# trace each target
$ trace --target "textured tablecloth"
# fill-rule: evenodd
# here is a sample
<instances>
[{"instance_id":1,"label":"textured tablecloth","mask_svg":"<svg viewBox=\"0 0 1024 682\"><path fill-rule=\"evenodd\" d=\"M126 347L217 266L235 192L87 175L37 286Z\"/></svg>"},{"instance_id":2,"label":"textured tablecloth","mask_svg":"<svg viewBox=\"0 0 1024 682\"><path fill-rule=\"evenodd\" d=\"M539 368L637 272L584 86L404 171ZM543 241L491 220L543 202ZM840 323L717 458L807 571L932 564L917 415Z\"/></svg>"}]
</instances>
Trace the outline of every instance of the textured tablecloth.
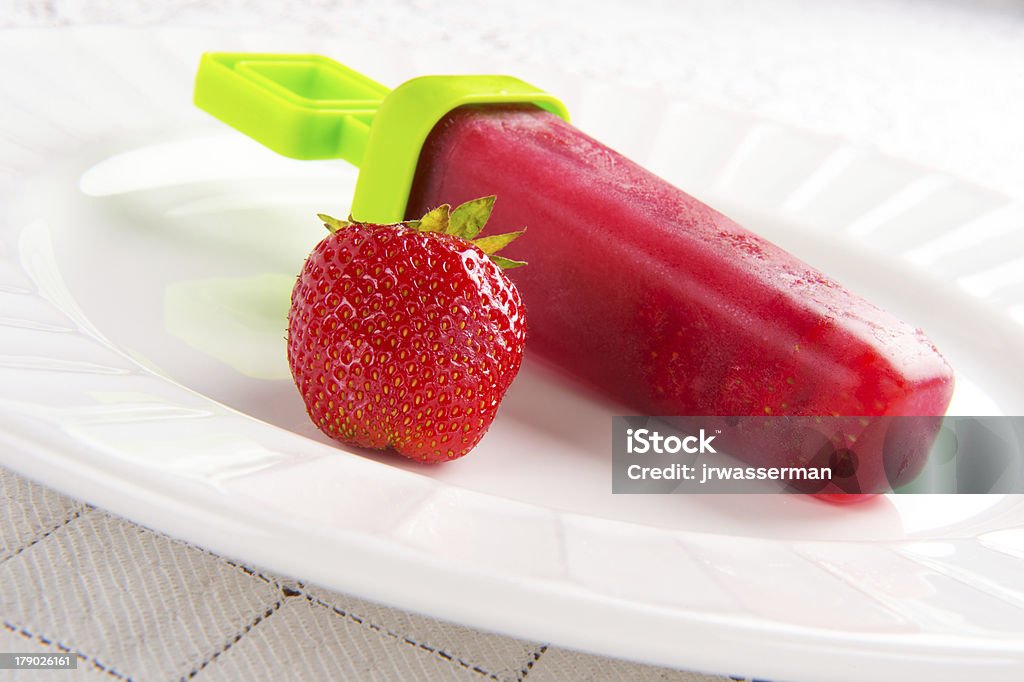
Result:
<instances>
[{"instance_id":1,"label":"textured tablecloth","mask_svg":"<svg viewBox=\"0 0 1024 682\"><path fill-rule=\"evenodd\" d=\"M580 5L552 0L523 0L512 7L453 0L442 2L298 2L172 1L139 6L116 2L8 0L0 11L0 27L105 24L273 27L366 35L415 30L422 40L555 62L567 70L670 88L707 102L830 133L1024 197L1024 4L1012 0L981 2L782 1L636 2L618 5ZM577 653L542 643L500 637L389 608L243 565L149 530L0 470L0 651L73 652L80 658L78 672L0 672L0 677L31 680L66 679L71 675L104 679L463 679L468 680L713 679Z\"/></svg>"},{"instance_id":2,"label":"textured tablecloth","mask_svg":"<svg viewBox=\"0 0 1024 682\"><path fill-rule=\"evenodd\" d=\"M144 528L54 492L0 468L0 652L73 652L79 659L77 671L20 671L18 679L38 681L76 676L125 680L258 680L262 679L459 680L657 679L691 681L711 678L581 654L540 643L501 637L390 608L246 566Z\"/></svg>"}]
</instances>

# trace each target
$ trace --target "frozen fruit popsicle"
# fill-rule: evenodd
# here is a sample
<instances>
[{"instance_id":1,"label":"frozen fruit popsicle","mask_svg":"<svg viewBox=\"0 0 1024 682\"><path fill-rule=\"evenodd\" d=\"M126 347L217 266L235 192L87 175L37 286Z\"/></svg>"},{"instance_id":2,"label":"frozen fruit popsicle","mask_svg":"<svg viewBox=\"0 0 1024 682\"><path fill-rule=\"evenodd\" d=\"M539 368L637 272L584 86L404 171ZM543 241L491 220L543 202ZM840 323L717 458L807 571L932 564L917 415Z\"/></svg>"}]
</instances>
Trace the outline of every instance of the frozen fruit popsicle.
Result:
<instances>
[{"instance_id":1,"label":"frozen fruit popsicle","mask_svg":"<svg viewBox=\"0 0 1024 682\"><path fill-rule=\"evenodd\" d=\"M263 68L260 55L239 60L237 54L224 62L239 73L252 69L295 96L287 104L314 103L303 125L317 131L316 148L309 151L308 139L279 139L275 134L302 126L281 123L271 136L261 129L250 89L235 86L223 74L200 95L203 73L197 81L197 104L283 153L302 158L344 157L362 167L353 210L355 219L382 222L417 216L442 203L455 204L485 195L499 196L490 225L528 228L527 235L506 249L508 257L531 263L510 273L523 295L529 322L528 352L543 358L597 390L644 414L707 416L814 415L864 417L944 414L952 395L953 378L950 366L923 333L844 288L840 284L573 127L550 98L513 79L445 80L440 76L412 80L392 92L353 72L328 68L319 60L300 78L279 64ZM857 451L857 491L877 491L910 479L922 463L927 447L908 448L903 460L887 468L878 437ZM759 464L791 464L791 435L782 431L739 439L751 451L734 453ZM338 114L338 135L369 134L346 146L325 138L324 110L346 95L352 101ZM244 99L236 116L226 109L229 96ZM862 419L850 434L837 434L837 451L847 436L853 441ZM920 443L929 444L934 430L922 427ZM480 97L476 87L492 88Z\"/></svg>"},{"instance_id":2,"label":"frozen fruit popsicle","mask_svg":"<svg viewBox=\"0 0 1024 682\"><path fill-rule=\"evenodd\" d=\"M527 226L529 235L507 249L507 256L528 261L532 266L510 273L521 290L530 320L529 350L641 413L668 415L944 415L954 386L951 368L925 334L844 288L832 279L547 112L523 106L462 107L445 116L425 143L408 205L411 216L439 202L458 202L483 194L497 194L493 224ZM780 464L786 448L773 452L762 436L749 456L763 463ZM882 462L860 461L859 478L866 489L878 487ZM921 462L907 462L896 484L909 480ZM926 446L914 454L920 460L927 452Z\"/></svg>"}]
</instances>

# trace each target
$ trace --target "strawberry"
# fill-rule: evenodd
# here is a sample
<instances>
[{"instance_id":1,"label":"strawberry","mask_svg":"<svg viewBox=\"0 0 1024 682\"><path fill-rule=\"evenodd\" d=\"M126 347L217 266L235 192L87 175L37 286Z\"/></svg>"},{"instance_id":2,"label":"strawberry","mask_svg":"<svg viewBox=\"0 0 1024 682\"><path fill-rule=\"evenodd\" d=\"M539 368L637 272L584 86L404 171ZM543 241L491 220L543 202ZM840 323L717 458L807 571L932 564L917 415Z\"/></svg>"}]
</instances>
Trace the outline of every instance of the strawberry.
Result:
<instances>
[{"instance_id":1,"label":"strawberry","mask_svg":"<svg viewBox=\"0 0 1024 682\"><path fill-rule=\"evenodd\" d=\"M340 220L320 215L331 234L318 244L307 259L292 292L288 329L288 358L292 375L314 423L326 434L343 443L377 449L390 447L406 457L427 462L447 461L465 455L479 442L494 418L501 399L520 368L524 348L525 320L520 294L502 269L524 264L495 254L522 232L476 238L490 214L495 197L483 197L452 209L444 204L415 221L383 225Z\"/></svg>"}]
</instances>

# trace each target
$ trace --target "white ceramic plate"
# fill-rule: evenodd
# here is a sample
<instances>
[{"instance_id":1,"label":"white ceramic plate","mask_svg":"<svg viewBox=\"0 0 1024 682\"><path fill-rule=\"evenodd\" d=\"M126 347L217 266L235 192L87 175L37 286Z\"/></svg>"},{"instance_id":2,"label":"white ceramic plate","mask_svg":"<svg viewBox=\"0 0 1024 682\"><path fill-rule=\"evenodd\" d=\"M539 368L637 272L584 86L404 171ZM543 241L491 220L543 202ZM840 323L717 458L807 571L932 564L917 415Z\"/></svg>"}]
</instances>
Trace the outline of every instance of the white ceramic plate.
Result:
<instances>
[{"instance_id":1,"label":"white ceramic plate","mask_svg":"<svg viewBox=\"0 0 1024 682\"><path fill-rule=\"evenodd\" d=\"M308 421L286 371L283 336L290 283L321 231L313 212L345 213L356 173L341 162L293 162L278 157L191 108L189 84L203 49L320 52L337 58L389 84L423 72L488 70L487 61L421 50L338 49L315 39L194 31L93 29L9 32L0 39L0 62L20 65L0 78L0 177L6 202L0 225L0 463L54 487L201 546L320 584L490 630L659 664L795 680L1020 678L1024 667L1024 504L1019 496L885 497L856 508L838 508L795 496L612 496L609 462L610 405L594 401L528 361L485 440L470 458L426 469L389 456L349 454L321 437ZM577 124L928 331L958 371L954 413L1023 415L1024 210L993 192L814 135L641 90L620 106L622 88L523 65L517 74L563 96Z\"/></svg>"}]
</instances>

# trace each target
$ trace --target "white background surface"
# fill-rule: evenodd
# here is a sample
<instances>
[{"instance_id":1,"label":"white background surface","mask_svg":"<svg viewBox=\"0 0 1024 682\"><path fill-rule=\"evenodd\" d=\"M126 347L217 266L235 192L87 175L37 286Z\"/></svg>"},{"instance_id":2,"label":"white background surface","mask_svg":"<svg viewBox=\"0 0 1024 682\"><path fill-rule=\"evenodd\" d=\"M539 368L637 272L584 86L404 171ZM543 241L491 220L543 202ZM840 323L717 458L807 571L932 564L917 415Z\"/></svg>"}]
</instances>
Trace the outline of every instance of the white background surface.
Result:
<instances>
[{"instance_id":1,"label":"white background surface","mask_svg":"<svg viewBox=\"0 0 1024 682\"><path fill-rule=\"evenodd\" d=\"M425 41L493 53L513 72L518 61L551 61L564 69L589 75L659 85L707 102L846 137L914 161L948 170L1022 198L1024 191L1024 72L1024 23L1019 3L894 3L659 3L589 9L585 14L566 3L518 3L516 13L468 7L469 3L410 3L261 5L224 3L171 3L140 10L119 5L60 3L17 3L3 21L8 25L108 22L292 28L299 31L333 32L342 42L348 34L390 36L397 30ZM88 550L79 547L42 563L59 563ZM32 496L20 487L8 496L16 503ZM532 656L537 649L525 648L515 656ZM126 552L124 562L139 561L139 556Z\"/></svg>"},{"instance_id":2,"label":"white background surface","mask_svg":"<svg viewBox=\"0 0 1024 682\"><path fill-rule=\"evenodd\" d=\"M0 16L0 26L36 26L92 24L200 26L304 32L335 37L340 48L347 38L378 37L382 51L411 40L498 56L511 73L524 61L543 63L596 78L658 86L693 99L771 118L806 129L837 134L892 155L964 176L1018 197L1024 196L1024 3L1017 0L637 0L629 2L579 2L552 0L482 3L465 0L384 0L371 2L203 0L153 3L9 0Z\"/></svg>"}]
</instances>

